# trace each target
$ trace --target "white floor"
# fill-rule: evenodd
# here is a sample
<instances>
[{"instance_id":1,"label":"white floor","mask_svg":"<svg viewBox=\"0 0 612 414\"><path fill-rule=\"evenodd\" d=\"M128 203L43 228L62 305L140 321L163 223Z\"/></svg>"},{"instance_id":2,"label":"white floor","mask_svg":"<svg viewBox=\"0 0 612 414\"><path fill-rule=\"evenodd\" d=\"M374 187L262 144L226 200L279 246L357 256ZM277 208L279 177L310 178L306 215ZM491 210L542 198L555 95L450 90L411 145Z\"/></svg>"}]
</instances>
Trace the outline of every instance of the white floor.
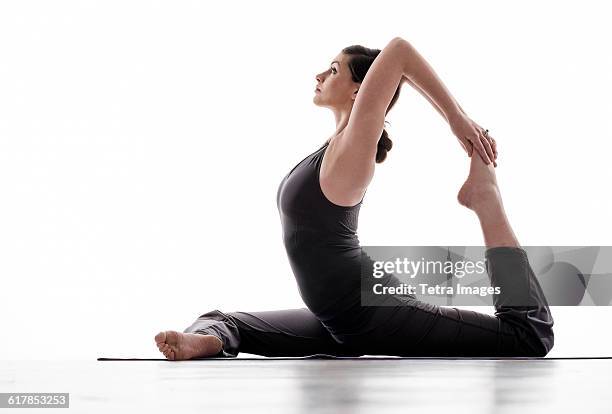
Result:
<instances>
[{"instance_id":1,"label":"white floor","mask_svg":"<svg viewBox=\"0 0 612 414\"><path fill-rule=\"evenodd\" d=\"M148 412L195 413L368 413L406 412L435 413L532 413L557 412L610 413L612 409L611 379L612 360L273 360L238 360L177 361L0 361L0 392L70 392L70 413ZM19 409L26 412L39 409Z\"/></svg>"}]
</instances>

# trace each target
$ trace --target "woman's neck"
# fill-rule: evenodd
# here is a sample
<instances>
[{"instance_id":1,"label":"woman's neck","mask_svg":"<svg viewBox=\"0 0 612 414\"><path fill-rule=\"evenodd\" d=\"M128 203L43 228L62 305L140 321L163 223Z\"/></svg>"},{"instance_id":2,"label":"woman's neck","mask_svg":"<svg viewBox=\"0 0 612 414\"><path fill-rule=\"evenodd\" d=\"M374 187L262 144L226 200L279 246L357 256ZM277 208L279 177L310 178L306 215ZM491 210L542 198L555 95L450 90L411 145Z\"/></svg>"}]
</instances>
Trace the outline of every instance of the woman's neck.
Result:
<instances>
[{"instance_id":1,"label":"woman's neck","mask_svg":"<svg viewBox=\"0 0 612 414\"><path fill-rule=\"evenodd\" d=\"M337 137L341 135L348 124L349 118L351 113L352 103L350 108L342 110L335 110L334 115L336 122L336 130L332 136L326 141L328 143Z\"/></svg>"},{"instance_id":2,"label":"woman's neck","mask_svg":"<svg viewBox=\"0 0 612 414\"><path fill-rule=\"evenodd\" d=\"M346 125L344 125L344 126L336 131L331 137L327 139L326 143L328 143L328 145L331 141L336 139L342 135L343 135L344 131L344 130L346 127Z\"/></svg>"}]
</instances>

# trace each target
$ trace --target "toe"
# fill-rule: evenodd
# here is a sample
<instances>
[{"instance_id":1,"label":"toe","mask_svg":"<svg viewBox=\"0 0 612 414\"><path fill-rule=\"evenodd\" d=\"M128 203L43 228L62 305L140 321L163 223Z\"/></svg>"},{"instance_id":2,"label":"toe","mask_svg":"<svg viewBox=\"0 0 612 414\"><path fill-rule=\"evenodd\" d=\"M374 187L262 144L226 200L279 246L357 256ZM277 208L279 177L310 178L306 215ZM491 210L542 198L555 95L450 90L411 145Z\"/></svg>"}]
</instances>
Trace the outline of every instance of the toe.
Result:
<instances>
[{"instance_id":1,"label":"toe","mask_svg":"<svg viewBox=\"0 0 612 414\"><path fill-rule=\"evenodd\" d=\"M164 332L159 332L156 336L155 334L155 339L156 343L161 343L165 342L166 338L166 333Z\"/></svg>"}]
</instances>

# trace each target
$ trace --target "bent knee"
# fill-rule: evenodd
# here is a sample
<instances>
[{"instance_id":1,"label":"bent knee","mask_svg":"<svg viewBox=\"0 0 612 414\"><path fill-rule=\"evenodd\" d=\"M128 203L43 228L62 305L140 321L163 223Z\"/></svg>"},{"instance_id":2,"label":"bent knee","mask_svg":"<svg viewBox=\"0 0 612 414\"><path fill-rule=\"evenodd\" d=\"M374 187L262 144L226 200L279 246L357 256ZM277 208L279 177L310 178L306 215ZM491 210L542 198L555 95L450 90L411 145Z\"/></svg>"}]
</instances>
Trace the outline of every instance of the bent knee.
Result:
<instances>
[{"instance_id":1,"label":"bent knee","mask_svg":"<svg viewBox=\"0 0 612 414\"><path fill-rule=\"evenodd\" d=\"M533 334L528 343L529 347L528 346L529 355L526 356L535 357L544 357L550 352L554 345L554 333L551 327L544 333Z\"/></svg>"}]
</instances>

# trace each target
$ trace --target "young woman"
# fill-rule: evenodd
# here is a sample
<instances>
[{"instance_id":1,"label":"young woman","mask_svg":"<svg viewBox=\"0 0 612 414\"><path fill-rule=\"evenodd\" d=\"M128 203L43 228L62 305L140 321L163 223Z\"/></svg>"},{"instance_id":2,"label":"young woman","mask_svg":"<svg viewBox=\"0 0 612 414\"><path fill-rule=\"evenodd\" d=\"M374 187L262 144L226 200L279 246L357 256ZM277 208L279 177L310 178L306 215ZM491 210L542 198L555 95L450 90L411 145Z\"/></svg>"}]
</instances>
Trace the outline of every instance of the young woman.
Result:
<instances>
[{"instance_id":1,"label":"young woman","mask_svg":"<svg viewBox=\"0 0 612 414\"><path fill-rule=\"evenodd\" d=\"M426 61L408 41L398 37L390 41L382 51L357 45L345 48L333 60L329 68L316 76L315 104L332 110L336 119L336 131L321 147L298 163L283 179L278 189L277 202L284 234L284 244L306 308L255 312L223 312L215 310L203 314L183 332L163 331L154 336L159 349L169 360L181 360L211 356L235 357L240 352L270 356L301 356L317 354L340 356L378 355L419 356L545 356L554 344L553 321L547 301L505 214L494 170L497 156L496 142L486 131L468 117ZM458 202L477 213L484 236L487 271L492 285L501 287L501 294L494 298L495 316L422 302L412 295L391 297L392 306L361 306L360 275L363 256L357 235L358 213L367 188L373 177L376 163L383 162L392 144L384 128L385 116L397 100L402 82L407 82L420 92L445 119L471 160L469 175L458 194ZM528 293L528 305L514 306L517 287Z\"/></svg>"}]
</instances>

